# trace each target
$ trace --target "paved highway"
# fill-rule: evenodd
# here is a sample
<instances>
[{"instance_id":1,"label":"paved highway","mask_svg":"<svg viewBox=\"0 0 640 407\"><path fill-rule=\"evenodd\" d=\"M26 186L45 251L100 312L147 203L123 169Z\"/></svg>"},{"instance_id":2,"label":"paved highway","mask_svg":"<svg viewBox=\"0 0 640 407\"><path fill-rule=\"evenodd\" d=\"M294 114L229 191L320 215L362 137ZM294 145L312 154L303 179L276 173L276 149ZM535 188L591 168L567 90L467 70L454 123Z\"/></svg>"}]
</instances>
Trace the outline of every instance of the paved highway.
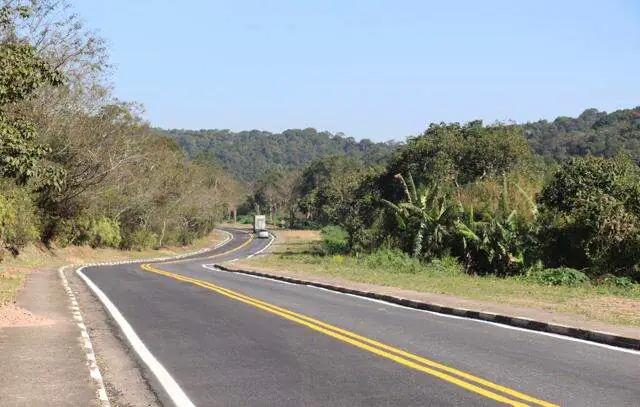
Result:
<instances>
[{"instance_id":1,"label":"paved highway","mask_svg":"<svg viewBox=\"0 0 640 407\"><path fill-rule=\"evenodd\" d=\"M390 304L313 288L216 270L213 264L248 256L263 249L269 240L252 238L244 231L228 230L234 237L228 244L209 253L174 262L145 265L125 265L85 268L83 273L119 311L128 328L140 341L136 348L156 378L151 384L168 404L212 406L481 406L503 405L526 406L640 406L640 352L615 348L472 320L409 309Z\"/></svg>"}]
</instances>

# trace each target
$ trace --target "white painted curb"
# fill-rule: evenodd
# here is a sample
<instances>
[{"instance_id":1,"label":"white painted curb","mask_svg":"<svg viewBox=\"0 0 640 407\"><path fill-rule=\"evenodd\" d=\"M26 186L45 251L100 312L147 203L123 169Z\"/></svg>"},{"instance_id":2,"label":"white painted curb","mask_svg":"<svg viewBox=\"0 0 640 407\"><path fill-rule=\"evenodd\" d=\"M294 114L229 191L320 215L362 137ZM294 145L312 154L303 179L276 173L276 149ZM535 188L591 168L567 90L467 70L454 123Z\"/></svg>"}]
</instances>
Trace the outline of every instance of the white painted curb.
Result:
<instances>
[{"instance_id":1,"label":"white painted curb","mask_svg":"<svg viewBox=\"0 0 640 407\"><path fill-rule=\"evenodd\" d=\"M70 300L72 313L75 321L80 329L81 337L84 347L89 368L90 376L96 383L98 388L97 394L101 407L110 407L111 405L109 401L103 379L98 366L92 343L87 331L76 297L72 290L64 273L64 269L69 266L63 266L58 269L62 284Z\"/></svg>"}]
</instances>

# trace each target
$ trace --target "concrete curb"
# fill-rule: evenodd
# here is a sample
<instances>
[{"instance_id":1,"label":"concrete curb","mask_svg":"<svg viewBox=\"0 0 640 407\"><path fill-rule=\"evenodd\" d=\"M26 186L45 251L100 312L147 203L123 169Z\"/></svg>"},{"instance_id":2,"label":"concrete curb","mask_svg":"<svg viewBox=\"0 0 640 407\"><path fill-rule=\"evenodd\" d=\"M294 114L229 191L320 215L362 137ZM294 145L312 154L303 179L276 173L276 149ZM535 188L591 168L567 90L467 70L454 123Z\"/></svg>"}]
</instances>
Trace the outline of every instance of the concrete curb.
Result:
<instances>
[{"instance_id":1,"label":"concrete curb","mask_svg":"<svg viewBox=\"0 0 640 407\"><path fill-rule=\"evenodd\" d=\"M636 350L640 350L640 339L625 337L611 333L598 331L591 331L574 327L544 322L522 317L498 314L461 308L456 308L383 294L370 291L364 291L341 286L259 272L231 268L216 264L215 267L225 271L257 276L296 284L314 286L338 292L376 299L411 308L485 321L537 331L545 332L618 347Z\"/></svg>"}]
</instances>

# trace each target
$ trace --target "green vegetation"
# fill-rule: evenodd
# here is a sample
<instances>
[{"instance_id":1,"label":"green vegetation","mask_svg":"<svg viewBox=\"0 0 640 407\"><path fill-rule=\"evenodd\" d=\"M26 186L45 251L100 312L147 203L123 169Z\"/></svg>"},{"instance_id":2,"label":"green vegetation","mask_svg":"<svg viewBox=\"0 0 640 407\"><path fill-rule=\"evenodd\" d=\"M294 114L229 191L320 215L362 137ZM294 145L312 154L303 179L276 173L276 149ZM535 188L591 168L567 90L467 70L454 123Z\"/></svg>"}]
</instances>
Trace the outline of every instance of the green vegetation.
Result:
<instances>
[{"instance_id":1,"label":"green vegetation","mask_svg":"<svg viewBox=\"0 0 640 407\"><path fill-rule=\"evenodd\" d=\"M640 285L631 283L627 278L619 283L612 281L613 277L599 284L584 278L584 274L577 270L567 268L558 270L532 270L525 275L504 277L498 277L492 274L482 275L469 274L457 258L447 256L427 261L422 261L405 252L395 249L382 248L372 253L323 255L325 236L317 238L291 238L286 235L296 233L300 234L309 232L282 232L268 256L258 256L244 262L238 267L247 268L258 267L257 271L268 269L303 278L325 278L340 284L345 280L419 292L451 295L468 300L476 300L522 307L529 307L583 315L591 319L611 323L640 326L640 315L636 312L640 301Z\"/></svg>"},{"instance_id":2,"label":"green vegetation","mask_svg":"<svg viewBox=\"0 0 640 407\"><path fill-rule=\"evenodd\" d=\"M535 153L543 157L549 162L562 162L574 156L584 157L589 155L611 157L619 153L625 153L637 162L640 161L640 106L632 109L623 109L608 114L594 109L588 109L576 118L560 117L551 122L544 120L523 125L524 136L531 145Z\"/></svg>"},{"instance_id":3,"label":"green vegetation","mask_svg":"<svg viewBox=\"0 0 640 407\"><path fill-rule=\"evenodd\" d=\"M228 130L169 130L164 132L177 141L192 158L203 158L216 163L240 180L247 182L256 181L262 178L263 174L273 171L302 169L317 160L327 156L340 155L371 163L380 163L394 150L395 142L375 143L367 139L356 142L353 138L327 132L319 132L311 127L306 129L291 129L277 134L257 130L235 133Z\"/></svg>"},{"instance_id":4,"label":"green vegetation","mask_svg":"<svg viewBox=\"0 0 640 407\"><path fill-rule=\"evenodd\" d=\"M611 157L575 157L561 165L547 166L540 157L535 155L523 136L522 126L497 124L486 126L476 120L467 124L433 124L420 136L411 138L394 152L385 165L366 165L360 161L342 157L327 157L309 166L287 186L276 176L272 182L280 187L278 194L260 194L261 207L270 206L270 202L287 201L292 226L309 225L324 228L324 246L315 253L324 256L341 256L357 265L366 260L370 269L376 269L372 262L388 263L389 255L410 257L426 266L454 258L466 275L505 277L542 285L583 285L589 283L637 289L640 277L640 168L630 157L622 153ZM405 263L410 271L416 266ZM393 269L405 266L393 263Z\"/></svg>"},{"instance_id":5,"label":"green vegetation","mask_svg":"<svg viewBox=\"0 0 640 407\"><path fill-rule=\"evenodd\" d=\"M211 163L190 161L174 140L153 129L141 119L137 105L114 100L104 74L108 69L106 50L101 39L83 27L66 0L7 1L0 8L0 187L0 257L6 258L6 251L16 255L29 243L41 241L50 246L83 245L131 249L140 249L179 244L186 245L210 233L216 223L230 217L245 196L244 186Z\"/></svg>"}]
</instances>

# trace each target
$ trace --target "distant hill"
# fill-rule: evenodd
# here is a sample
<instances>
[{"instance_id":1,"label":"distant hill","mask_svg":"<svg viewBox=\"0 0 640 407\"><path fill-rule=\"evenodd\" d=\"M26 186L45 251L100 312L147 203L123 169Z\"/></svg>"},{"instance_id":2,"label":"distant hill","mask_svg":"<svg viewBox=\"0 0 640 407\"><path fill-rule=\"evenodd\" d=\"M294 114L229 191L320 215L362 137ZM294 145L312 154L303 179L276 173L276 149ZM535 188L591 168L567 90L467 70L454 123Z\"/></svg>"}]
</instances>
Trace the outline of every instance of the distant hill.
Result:
<instances>
[{"instance_id":1,"label":"distant hill","mask_svg":"<svg viewBox=\"0 0 640 407\"><path fill-rule=\"evenodd\" d=\"M360 159L369 164L383 164L400 143L394 142L376 142L366 139L359 141L339 133L319 132L313 128L285 130L282 134L256 130L235 133L227 130L162 130L181 146L192 159L201 158L217 163L241 181L249 182L260 179L265 172L273 168L294 169L304 168L319 159L334 155L343 155ZM627 153L640 163L640 107L608 113L589 108L576 118L559 117L552 121L544 120L522 124L523 133L536 154L543 156L549 162L561 162L572 156L584 156L588 155L611 156L621 151Z\"/></svg>"},{"instance_id":2,"label":"distant hill","mask_svg":"<svg viewBox=\"0 0 640 407\"><path fill-rule=\"evenodd\" d=\"M566 117L559 117L551 122L544 120L522 125L525 137L530 143L536 153L543 156L548 160L563 161L571 156L585 156L590 154L600 156L612 156L619 152L625 152L633 157L636 161L640 162L640 106L635 108L619 110L609 113L603 112L596 109L587 109L576 118Z\"/></svg>"},{"instance_id":3,"label":"distant hill","mask_svg":"<svg viewBox=\"0 0 640 407\"><path fill-rule=\"evenodd\" d=\"M234 133L228 130L163 130L166 134L176 140L192 159L203 158L217 163L240 180L248 182L260 179L265 172L273 168L294 169L304 168L318 159L333 155L343 155L360 159L371 164L383 163L399 143L391 142L376 142L366 139L358 141L351 137L346 137L339 133L319 132L312 128L287 130L281 133L273 133L255 130Z\"/></svg>"}]
</instances>

